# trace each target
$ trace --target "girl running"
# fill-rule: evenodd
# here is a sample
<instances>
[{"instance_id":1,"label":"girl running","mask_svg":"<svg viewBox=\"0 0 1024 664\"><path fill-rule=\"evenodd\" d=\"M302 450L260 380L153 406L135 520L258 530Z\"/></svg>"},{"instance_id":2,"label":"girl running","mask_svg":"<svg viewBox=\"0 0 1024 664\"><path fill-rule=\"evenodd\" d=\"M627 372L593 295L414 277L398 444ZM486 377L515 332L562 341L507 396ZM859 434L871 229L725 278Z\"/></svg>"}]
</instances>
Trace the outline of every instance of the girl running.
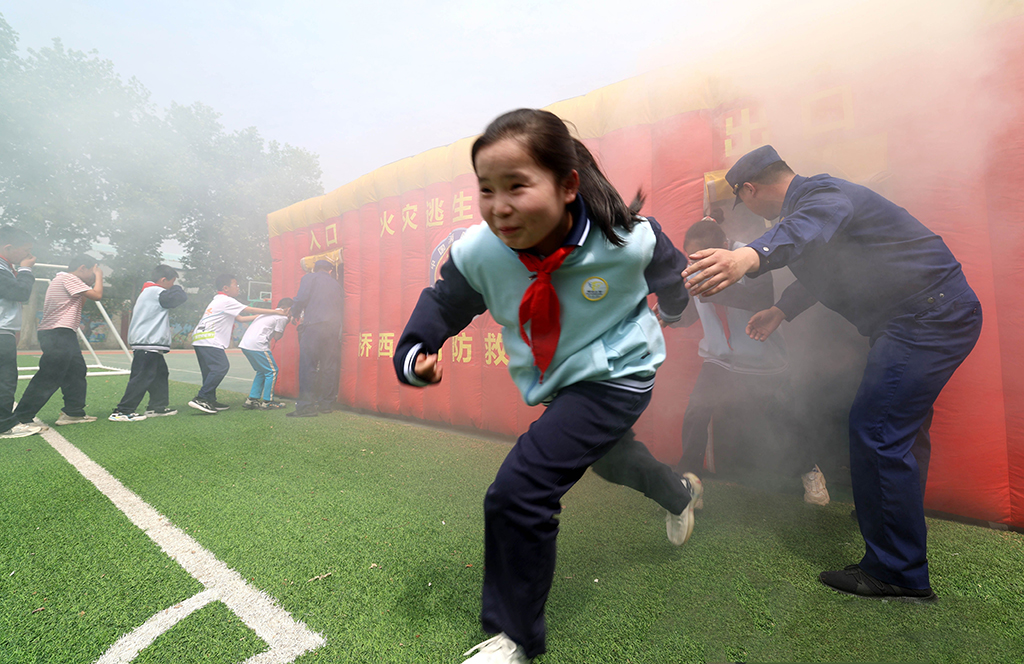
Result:
<instances>
[{"instance_id":1,"label":"girl running","mask_svg":"<svg viewBox=\"0 0 1024 664\"><path fill-rule=\"evenodd\" d=\"M603 479L639 490L667 509L667 534L673 544L683 545L693 529L693 505L703 492L698 478L689 473L682 478L652 456L630 429L649 403L656 370L666 356L658 319L647 306L648 293L656 293L664 322L678 321L688 300L681 274L688 264L655 220L639 216L641 195L628 207L598 168L592 155L557 116L542 110L522 109L499 116L473 144L471 156L479 183L481 213L486 223L473 226L456 242L436 284L423 291L399 342L394 364L400 381L418 387L440 382L443 372L436 355L446 338L457 334L485 310L501 325L511 375L527 404L547 404L546 410L512 448L485 496L485 564L481 619L484 631L498 635L472 648L466 664L521 663L545 652L544 606L553 582L560 499L591 466Z\"/></svg>"}]
</instances>

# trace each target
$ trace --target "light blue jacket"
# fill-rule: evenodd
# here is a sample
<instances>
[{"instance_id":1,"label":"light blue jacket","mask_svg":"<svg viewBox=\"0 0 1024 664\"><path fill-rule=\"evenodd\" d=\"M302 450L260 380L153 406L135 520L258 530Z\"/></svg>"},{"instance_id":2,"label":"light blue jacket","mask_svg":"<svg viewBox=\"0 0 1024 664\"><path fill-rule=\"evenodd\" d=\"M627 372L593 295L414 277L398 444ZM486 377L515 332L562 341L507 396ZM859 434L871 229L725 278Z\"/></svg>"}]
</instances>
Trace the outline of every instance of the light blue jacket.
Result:
<instances>
[{"instance_id":1,"label":"light blue jacket","mask_svg":"<svg viewBox=\"0 0 1024 664\"><path fill-rule=\"evenodd\" d=\"M614 382L621 387L631 383L648 390L656 370L665 359L665 345L658 321L647 306L648 284L644 273L653 256L656 240L651 224L643 219L628 235L620 231L627 244L619 248L608 242L599 230L592 228L582 243L552 275L552 283L559 297L562 327L556 353L542 381L531 351L519 334L519 305L533 275L510 249L484 223L471 227L452 247L452 261L473 288L482 295L493 318L502 325L505 349L509 356L509 372L527 404L536 405L551 397L562 387L582 381Z\"/></svg>"},{"instance_id":2,"label":"light blue jacket","mask_svg":"<svg viewBox=\"0 0 1024 664\"><path fill-rule=\"evenodd\" d=\"M542 381L531 351L519 334L519 304L534 275L524 266L517 252L503 244L484 223L470 228L451 247L451 258L440 267L441 278L423 290L397 345L394 360L396 375L402 383L422 387L428 384L413 371L417 355L437 353L444 341L469 325L474 317L487 311L504 327L502 335L512 377L526 403L533 405L548 401L563 387L583 381L593 381L640 393L653 389L655 371L665 358L665 346L658 321L647 305L647 294L656 293L664 321L678 321L690 300L680 273L688 263L654 219L638 217L631 231L616 227L616 234L626 242L621 248L612 244L589 218L582 195L567 206L574 222L562 246L576 247L551 277L560 305L561 332L555 353Z\"/></svg>"}]
</instances>

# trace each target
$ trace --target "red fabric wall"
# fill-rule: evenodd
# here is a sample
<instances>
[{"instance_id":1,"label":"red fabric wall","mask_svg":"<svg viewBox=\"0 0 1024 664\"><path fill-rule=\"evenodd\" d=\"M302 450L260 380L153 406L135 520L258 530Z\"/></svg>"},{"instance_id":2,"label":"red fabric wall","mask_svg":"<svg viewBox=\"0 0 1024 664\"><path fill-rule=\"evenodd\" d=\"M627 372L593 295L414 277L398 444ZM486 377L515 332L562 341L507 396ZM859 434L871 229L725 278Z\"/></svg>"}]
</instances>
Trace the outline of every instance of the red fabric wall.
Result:
<instances>
[{"instance_id":1,"label":"red fabric wall","mask_svg":"<svg viewBox=\"0 0 1024 664\"><path fill-rule=\"evenodd\" d=\"M611 181L628 200L639 187L648 195L644 213L657 218L679 247L687 227L702 216L704 172L725 168L742 152L765 141L754 134L742 138L734 126L744 112L772 123L771 141L800 173L821 164L836 175L847 176L836 164L829 165L830 150L876 149L884 156L884 178L872 184L946 239L984 306L985 326L979 345L940 396L932 429L933 451L926 503L929 508L1024 527L1024 356L1024 292L1019 283L1024 270L1024 137L1017 129L1024 124L1024 18L992 26L985 43L995 45L996 62L979 74L975 64L953 52L944 62L908 57L897 70L849 72L839 82L822 73L777 98L741 99L611 131L585 140ZM340 401L358 408L514 435L524 432L539 412L523 405L508 375L498 325L485 313L441 350L446 380L425 391L399 385L392 372L393 348L422 289L432 283L454 233L480 220L474 176L465 174L424 185L431 174L409 171L379 187L389 195L315 226L272 237L274 299L295 294L302 274L298 259L310 254L312 239L334 222L344 254L345 313ZM637 426L637 433L661 460L677 461L682 416L700 364L696 349L702 331L696 326L666 331L669 358L660 371L652 404ZM296 393L297 345L292 327L274 350L281 368L279 392ZM801 95L806 99L803 127L794 119ZM941 69L943 86L914 71L930 72ZM808 132L817 107L828 121ZM908 104L878 104L878 100L912 99ZM857 121L832 121L845 114Z\"/></svg>"},{"instance_id":2,"label":"red fabric wall","mask_svg":"<svg viewBox=\"0 0 1024 664\"><path fill-rule=\"evenodd\" d=\"M991 398L1004 404L1006 474L992 472L990 492L1008 497L1010 514L1006 522L1019 526L1024 524L1024 373L1021 369L1024 365L1024 290L1021 286L1024 271L1024 138L1019 128L1024 126L1024 38L1024 21L1018 19L1015 26L1005 26L1005 37L998 42L1005 45L1000 51L1001 91L1005 95L1007 115L991 144L991 158L984 173L985 195L990 236L987 240L992 272L995 306L985 310L986 330L994 336L1001 362L998 372L979 378L992 388ZM996 446L991 456L1001 456L1001 449Z\"/></svg>"}]
</instances>

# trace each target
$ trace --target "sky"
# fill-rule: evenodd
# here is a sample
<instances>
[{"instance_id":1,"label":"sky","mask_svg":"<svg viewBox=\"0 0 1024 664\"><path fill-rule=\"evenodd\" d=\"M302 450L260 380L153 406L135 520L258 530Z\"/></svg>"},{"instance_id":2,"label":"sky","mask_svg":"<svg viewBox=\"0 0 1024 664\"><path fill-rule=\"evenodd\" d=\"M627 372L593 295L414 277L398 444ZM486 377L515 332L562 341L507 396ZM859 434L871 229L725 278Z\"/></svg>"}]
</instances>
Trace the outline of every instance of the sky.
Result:
<instances>
[{"instance_id":1,"label":"sky","mask_svg":"<svg viewBox=\"0 0 1024 664\"><path fill-rule=\"evenodd\" d=\"M111 61L124 80L135 76L151 93L155 105L203 103L217 110L228 131L255 126L264 138L304 148L319 155L325 191L330 191L382 165L479 133L489 121L504 111L520 107L542 107L658 67L684 61L719 42L723 28L736 34L765 28L789 15L808 20L827 15L826 3L741 0L725 3L666 0L609 1L605 0L463 0L350 2L238 2L183 0L172 2L38 0L0 4L0 12L19 35L19 49L39 48L58 36L67 48L92 52Z\"/></svg>"}]
</instances>

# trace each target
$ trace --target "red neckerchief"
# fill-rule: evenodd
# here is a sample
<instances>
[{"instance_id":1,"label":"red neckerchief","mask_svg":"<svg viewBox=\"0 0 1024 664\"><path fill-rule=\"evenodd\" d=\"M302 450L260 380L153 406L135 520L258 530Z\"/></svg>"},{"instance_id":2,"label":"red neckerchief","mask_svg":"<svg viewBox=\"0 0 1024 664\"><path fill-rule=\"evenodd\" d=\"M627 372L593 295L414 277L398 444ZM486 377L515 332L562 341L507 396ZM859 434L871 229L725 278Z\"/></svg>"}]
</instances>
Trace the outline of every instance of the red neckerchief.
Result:
<instances>
[{"instance_id":1,"label":"red neckerchief","mask_svg":"<svg viewBox=\"0 0 1024 664\"><path fill-rule=\"evenodd\" d=\"M158 284L154 282L149 281L145 283L144 284L142 288L143 291L148 288L152 286L158 286Z\"/></svg>"},{"instance_id":2,"label":"red neckerchief","mask_svg":"<svg viewBox=\"0 0 1024 664\"><path fill-rule=\"evenodd\" d=\"M727 314L727 308L725 305L717 304L713 304L716 314L720 321L723 327L726 342L729 349L732 350L730 339L731 335Z\"/></svg>"},{"instance_id":3,"label":"red neckerchief","mask_svg":"<svg viewBox=\"0 0 1024 664\"><path fill-rule=\"evenodd\" d=\"M570 245L561 247L545 259L528 253L517 252L519 259L531 272L536 273L535 278L525 292L519 308L519 330L522 338L532 350L536 365L541 373L541 378L553 359L560 335L560 306L557 294L551 282L551 274L560 267L565 258L577 247ZM526 334L524 325L530 321L530 337Z\"/></svg>"}]
</instances>

